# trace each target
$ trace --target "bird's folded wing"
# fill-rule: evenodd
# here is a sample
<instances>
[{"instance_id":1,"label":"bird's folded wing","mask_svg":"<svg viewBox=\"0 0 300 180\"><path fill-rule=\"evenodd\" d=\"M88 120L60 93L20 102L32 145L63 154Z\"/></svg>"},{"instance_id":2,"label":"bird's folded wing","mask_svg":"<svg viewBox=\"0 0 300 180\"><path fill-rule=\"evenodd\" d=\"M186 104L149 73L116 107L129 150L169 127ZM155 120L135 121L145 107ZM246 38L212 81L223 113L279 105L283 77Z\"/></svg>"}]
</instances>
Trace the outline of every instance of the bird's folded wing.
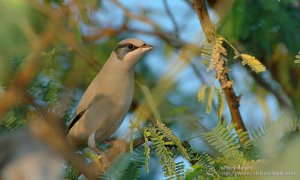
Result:
<instances>
[{"instance_id":1,"label":"bird's folded wing","mask_svg":"<svg viewBox=\"0 0 300 180\"><path fill-rule=\"evenodd\" d=\"M108 114L109 116L109 113L108 113L111 107L113 107L113 104L110 98L106 96L101 95L97 95L92 101L87 108L83 110L74 116L68 126L68 132L74 126L87 111L89 111L88 116L91 117L95 117L101 115L103 120L104 119L105 119ZM94 118L89 118L92 119Z\"/></svg>"},{"instance_id":2,"label":"bird's folded wing","mask_svg":"<svg viewBox=\"0 0 300 180\"><path fill-rule=\"evenodd\" d=\"M87 109L86 109L82 111L77 114L75 114L75 115L70 122L67 127L67 131L69 132L71 128L75 125L76 122L80 119Z\"/></svg>"},{"instance_id":3,"label":"bird's folded wing","mask_svg":"<svg viewBox=\"0 0 300 180\"><path fill-rule=\"evenodd\" d=\"M90 107L95 96L95 90L97 87L97 76L91 83L90 85L85 92L80 101L76 109L75 113L70 122L67 126L67 131L69 131L82 116L89 107Z\"/></svg>"},{"instance_id":4,"label":"bird's folded wing","mask_svg":"<svg viewBox=\"0 0 300 180\"><path fill-rule=\"evenodd\" d=\"M97 75L86 90L77 106L75 114L77 115L86 110L91 104L97 94L96 93L97 88L98 90L99 80L100 76L98 75Z\"/></svg>"}]
</instances>

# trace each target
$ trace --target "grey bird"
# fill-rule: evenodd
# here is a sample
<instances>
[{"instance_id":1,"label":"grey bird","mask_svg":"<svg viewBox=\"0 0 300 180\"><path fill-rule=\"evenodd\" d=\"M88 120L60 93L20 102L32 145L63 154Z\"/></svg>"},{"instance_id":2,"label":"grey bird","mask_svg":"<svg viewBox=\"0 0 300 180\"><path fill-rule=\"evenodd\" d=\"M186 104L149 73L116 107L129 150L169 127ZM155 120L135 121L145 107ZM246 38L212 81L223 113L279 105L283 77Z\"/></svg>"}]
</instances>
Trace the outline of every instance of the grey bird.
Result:
<instances>
[{"instance_id":1,"label":"grey bird","mask_svg":"<svg viewBox=\"0 0 300 180\"><path fill-rule=\"evenodd\" d=\"M93 80L82 97L78 105L73 119L68 126L67 140L77 149L83 148L87 146L92 149L96 149L96 142L101 143L111 136L119 127L123 121L129 109L132 102L134 90L134 67L144 54L155 48L152 45L148 44L141 40L136 38L129 38L118 43L112 52L109 58L101 70Z\"/></svg>"}]
</instances>

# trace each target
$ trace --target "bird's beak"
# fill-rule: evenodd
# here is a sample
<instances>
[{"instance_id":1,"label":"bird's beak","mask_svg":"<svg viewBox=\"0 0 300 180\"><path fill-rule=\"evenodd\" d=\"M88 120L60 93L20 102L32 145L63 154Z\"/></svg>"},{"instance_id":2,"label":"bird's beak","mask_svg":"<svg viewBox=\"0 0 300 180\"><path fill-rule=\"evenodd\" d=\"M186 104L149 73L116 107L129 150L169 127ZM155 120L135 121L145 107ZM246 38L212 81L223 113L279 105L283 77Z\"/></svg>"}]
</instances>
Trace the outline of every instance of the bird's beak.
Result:
<instances>
[{"instance_id":1,"label":"bird's beak","mask_svg":"<svg viewBox=\"0 0 300 180\"><path fill-rule=\"evenodd\" d=\"M149 44L146 44L142 45L142 48L146 49L148 51L152 50L153 48L154 50L154 46Z\"/></svg>"}]
</instances>

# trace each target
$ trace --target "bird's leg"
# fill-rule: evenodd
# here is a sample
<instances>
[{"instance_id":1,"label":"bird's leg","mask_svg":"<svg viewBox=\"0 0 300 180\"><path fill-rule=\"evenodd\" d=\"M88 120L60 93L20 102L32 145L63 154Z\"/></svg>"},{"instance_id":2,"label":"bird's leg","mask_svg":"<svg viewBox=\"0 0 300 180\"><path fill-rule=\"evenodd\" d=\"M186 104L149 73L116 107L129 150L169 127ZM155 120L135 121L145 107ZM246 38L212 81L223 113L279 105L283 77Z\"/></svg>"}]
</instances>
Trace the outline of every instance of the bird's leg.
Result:
<instances>
[{"instance_id":1,"label":"bird's leg","mask_svg":"<svg viewBox=\"0 0 300 180\"><path fill-rule=\"evenodd\" d=\"M96 146L95 139L95 132L93 133L89 136L88 142L88 146L96 153L101 156L101 160L104 168L110 167L109 166L109 160L106 154L100 149Z\"/></svg>"},{"instance_id":2,"label":"bird's leg","mask_svg":"<svg viewBox=\"0 0 300 180\"><path fill-rule=\"evenodd\" d=\"M114 140L110 139L111 140L106 140L105 143L113 145L113 148L119 149L121 152L119 153L123 153L122 154L126 152L127 146L127 145L123 140L117 139Z\"/></svg>"}]
</instances>

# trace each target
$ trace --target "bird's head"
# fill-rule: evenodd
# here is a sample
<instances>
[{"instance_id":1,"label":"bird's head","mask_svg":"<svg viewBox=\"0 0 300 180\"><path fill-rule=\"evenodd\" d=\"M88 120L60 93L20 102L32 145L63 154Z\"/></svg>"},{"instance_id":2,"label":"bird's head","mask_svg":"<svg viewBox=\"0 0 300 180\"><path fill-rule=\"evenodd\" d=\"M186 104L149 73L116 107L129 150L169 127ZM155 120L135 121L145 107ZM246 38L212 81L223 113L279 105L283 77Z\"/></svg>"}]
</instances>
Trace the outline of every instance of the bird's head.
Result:
<instances>
[{"instance_id":1,"label":"bird's head","mask_svg":"<svg viewBox=\"0 0 300 180\"><path fill-rule=\"evenodd\" d=\"M153 45L147 44L143 41L137 38L130 38L122 41L117 44L113 52L116 55L117 59L117 60L122 61L122 63L126 64L129 66L134 66L145 53L150 51L155 47L151 46Z\"/></svg>"}]
</instances>

